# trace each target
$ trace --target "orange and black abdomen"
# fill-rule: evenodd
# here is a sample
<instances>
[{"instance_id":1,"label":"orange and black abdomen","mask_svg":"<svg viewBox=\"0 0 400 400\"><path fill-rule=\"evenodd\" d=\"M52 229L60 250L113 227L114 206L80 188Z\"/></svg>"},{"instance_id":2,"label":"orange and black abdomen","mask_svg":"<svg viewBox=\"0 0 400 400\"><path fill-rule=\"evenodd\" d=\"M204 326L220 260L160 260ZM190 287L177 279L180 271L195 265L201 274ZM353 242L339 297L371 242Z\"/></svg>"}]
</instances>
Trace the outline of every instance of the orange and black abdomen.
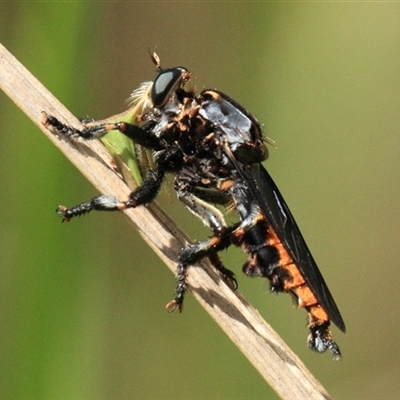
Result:
<instances>
[{"instance_id":1,"label":"orange and black abdomen","mask_svg":"<svg viewBox=\"0 0 400 400\"><path fill-rule=\"evenodd\" d=\"M332 338L332 334L328 328L330 324L330 318L327 310L322 306L321 302L309 286L305 277L290 255L272 227L268 223L264 216L261 214L256 217L252 226L245 230L238 228L234 233L234 241L244 249L250 256L243 266L243 272L250 277L264 277L269 279L272 292L286 292L291 294L299 307L305 308L308 314L308 326L310 333L308 340L309 347L319 352L329 349L333 354L335 358L340 358L340 350Z\"/></svg>"},{"instance_id":2,"label":"orange and black abdomen","mask_svg":"<svg viewBox=\"0 0 400 400\"><path fill-rule=\"evenodd\" d=\"M323 324L329 322L329 317L308 285L302 274L290 256L272 228L268 224L264 218L259 219L256 224L243 234L235 233L243 237L237 238L244 250L250 254L248 259L243 267L243 271L247 276L254 277L265 277L269 279L271 287L271 291L278 292L288 292L292 294L298 306L306 309L309 315L308 325L310 327Z\"/></svg>"}]
</instances>

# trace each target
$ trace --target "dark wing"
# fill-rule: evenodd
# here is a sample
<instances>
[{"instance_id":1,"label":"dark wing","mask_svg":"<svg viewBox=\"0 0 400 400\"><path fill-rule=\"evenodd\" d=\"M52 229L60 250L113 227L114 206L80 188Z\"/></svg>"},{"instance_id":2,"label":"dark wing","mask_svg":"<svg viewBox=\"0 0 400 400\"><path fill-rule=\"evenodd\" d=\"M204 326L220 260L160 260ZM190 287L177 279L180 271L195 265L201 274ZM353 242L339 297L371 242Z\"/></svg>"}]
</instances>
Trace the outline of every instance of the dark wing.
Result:
<instances>
[{"instance_id":1,"label":"dark wing","mask_svg":"<svg viewBox=\"0 0 400 400\"><path fill-rule=\"evenodd\" d=\"M228 150L228 156L235 166L238 172L248 185L251 193L264 215L282 243L288 253L299 269L308 285L335 325L344 332L346 328L343 320L333 298L315 261L311 254L296 222L280 192L270 175L261 164L254 164L251 170L235 159L232 153Z\"/></svg>"}]
</instances>

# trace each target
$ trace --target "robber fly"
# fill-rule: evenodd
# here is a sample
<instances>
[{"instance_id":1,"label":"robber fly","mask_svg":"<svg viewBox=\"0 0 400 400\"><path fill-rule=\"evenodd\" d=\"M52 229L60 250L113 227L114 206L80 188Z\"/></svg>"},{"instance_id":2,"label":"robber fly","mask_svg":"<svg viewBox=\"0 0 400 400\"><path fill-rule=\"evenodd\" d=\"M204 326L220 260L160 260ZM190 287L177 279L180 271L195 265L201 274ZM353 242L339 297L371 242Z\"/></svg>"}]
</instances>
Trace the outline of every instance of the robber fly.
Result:
<instances>
[{"instance_id":1,"label":"robber fly","mask_svg":"<svg viewBox=\"0 0 400 400\"><path fill-rule=\"evenodd\" d=\"M153 167L144 178L143 183L130 194L127 200L122 201L114 196L101 195L71 208L60 206L57 210L64 222L93 210L107 211L121 210L146 204L155 199L166 174L170 172L174 174L174 187L180 201L213 232L209 239L188 246L181 251L176 278L175 298L167 304L167 310L181 310L187 286L186 279L187 267L208 256L230 285L236 288L236 280L233 273L223 265L217 253L233 244L241 247L249 256L243 267L243 272L250 277L266 277L270 282L271 291L291 293L299 307L305 308L308 314L308 346L318 352L330 351L335 359L340 358L341 353L329 330L330 320L345 333L344 321L287 205L271 177L261 163L267 158L268 152L265 144L268 140L263 136L259 122L244 108L222 92L215 90L203 90L199 95L192 89L186 89L191 73L184 67L161 69L158 56L154 54L152 59L159 71L154 81L143 84L131 97L140 109L135 124L123 122L102 123L88 122L82 131L63 124L54 117L43 113L45 127L69 137L87 139L100 138L111 130L118 130L139 145L153 150ZM238 222L231 225L227 224L223 214L215 205L220 205L237 210Z\"/></svg>"}]
</instances>

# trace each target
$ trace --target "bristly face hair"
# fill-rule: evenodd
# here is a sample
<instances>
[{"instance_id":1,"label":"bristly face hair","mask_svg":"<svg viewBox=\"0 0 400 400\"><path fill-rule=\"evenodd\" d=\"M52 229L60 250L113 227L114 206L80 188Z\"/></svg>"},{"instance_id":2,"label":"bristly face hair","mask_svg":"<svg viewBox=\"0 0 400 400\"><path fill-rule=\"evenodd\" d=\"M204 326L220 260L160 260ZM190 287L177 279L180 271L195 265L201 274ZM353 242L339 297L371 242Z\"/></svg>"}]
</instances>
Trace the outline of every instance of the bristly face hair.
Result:
<instances>
[{"instance_id":1,"label":"bristly face hair","mask_svg":"<svg viewBox=\"0 0 400 400\"><path fill-rule=\"evenodd\" d=\"M128 199L122 201L114 196L101 195L71 208L60 206L57 210L65 222L93 210L105 211L121 210L146 204L154 200L167 173L174 173L174 187L179 200L213 232L211 238L190 245L182 250L176 276L175 298L167 304L168 311L181 310L187 286L186 278L188 267L208 256L221 275L234 290L238 285L232 271L226 268L219 259L218 252L232 245L239 246L249 255L242 271L248 276L268 278L272 292L290 292L298 305L307 311L309 333L308 346L318 352L330 351L335 359L340 359L341 353L329 329L331 320L341 331L345 332L345 324L329 290L284 199L271 177L262 164L269 156L265 143L272 142L263 135L258 121L242 106L222 92L215 90L203 90L198 96L194 90L185 90L185 84L190 80L190 72L184 67L162 69L158 55L154 53L150 55L157 68L158 74L153 82L146 82L133 92L129 101L137 111L136 123L118 122L114 123L90 121L82 131L63 124L55 118L43 112L43 124L54 132L70 137L86 139L100 138L111 130L118 130L139 145L152 150L154 166L146 175L141 185L130 194ZM215 205L233 208L236 212L238 221L232 225L227 224L223 214Z\"/></svg>"}]
</instances>

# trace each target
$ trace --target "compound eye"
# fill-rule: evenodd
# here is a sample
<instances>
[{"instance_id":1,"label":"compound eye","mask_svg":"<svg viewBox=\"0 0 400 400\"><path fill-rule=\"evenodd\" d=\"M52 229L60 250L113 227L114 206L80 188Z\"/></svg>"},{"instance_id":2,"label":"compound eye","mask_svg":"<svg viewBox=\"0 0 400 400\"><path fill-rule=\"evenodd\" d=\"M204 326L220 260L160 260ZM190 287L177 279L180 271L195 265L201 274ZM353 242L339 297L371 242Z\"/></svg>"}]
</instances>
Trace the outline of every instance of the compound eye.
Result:
<instances>
[{"instance_id":1,"label":"compound eye","mask_svg":"<svg viewBox=\"0 0 400 400\"><path fill-rule=\"evenodd\" d=\"M166 104L169 99L174 92L184 83L188 80L189 76L189 72L185 68L181 67L173 68L161 71L154 81L151 92L151 97L154 107L161 107Z\"/></svg>"}]
</instances>

